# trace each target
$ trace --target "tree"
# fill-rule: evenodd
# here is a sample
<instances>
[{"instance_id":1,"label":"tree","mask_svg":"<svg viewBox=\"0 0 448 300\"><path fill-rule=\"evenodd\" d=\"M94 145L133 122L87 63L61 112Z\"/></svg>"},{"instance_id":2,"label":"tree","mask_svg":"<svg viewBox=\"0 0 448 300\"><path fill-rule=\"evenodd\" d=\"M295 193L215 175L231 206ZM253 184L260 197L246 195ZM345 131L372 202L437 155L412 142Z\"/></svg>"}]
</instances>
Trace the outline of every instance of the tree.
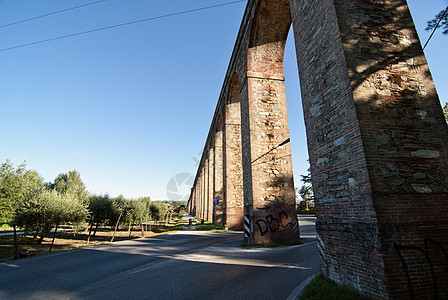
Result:
<instances>
[{"instance_id":1,"label":"tree","mask_svg":"<svg viewBox=\"0 0 448 300\"><path fill-rule=\"evenodd\" d=\"M79 171L73 170L68 173L61 173L55 178L54 182L49 185L49 188L57 191L62 194L68 193L68 192L72 193L78 197L79 201L84 202L82 203L88 204L89 198L84 184L81 179Z\"/></svg>"},{"instance_id":2,"label":"tree","mask_svg":"<svg viewBox=\"0 0 448 300\"><path fill-rule=\"evenodd\" d=\"M43 188L38 191L31 194L20 203L15 213L15 223L20 226L22 226L28 231L35 231L37 237L37 233L40 233L40 239L36 242L42 243L43 239L47 236L52 228L56 226L56 232L58 226L69 222L76 223L84 221L88 215L87 207L79 201L77 195L70 193L61 194L54 190L47 190Z\"/></svg>"},{"instance_id":3,"label":"tree","mask_svg":"<svg viewBox=\"0 0 448 300\"><path fill-rule=\"evenodd\" d=\"M44 184L44 182L40 175L35 170L26 170L26 163L24 162L20 165L16 167L7 159L0 167L0 223L6 223L10 224L12 223L15 210L19 204L26 196L34 191L39 190Z\"/></svg>"},{"instance_id":4,"label":"tree","mask_svg":"<svg viewBox=\"0 0 448 300\"><path fill-rule=\"evenodd\" d=\"M167 207L165 203L160 201L153 201L152 203L151 201L150 210L152 219L155 220L159 221L160 220L164 217L167 211Z\"/></svg>"},{"instance_id":5,"label":"tree","mask_svg":"<svg viewBox=\"0 0 448 300\"><path fill-rule=\"evenodd\" d=\"M94 195L89 198L89 203L88 210L89 208L91 218L90 223L91 223L90 227L92 227L96 224L95 230L92 236L95 236L99 225L104 223L113 221L115 215L115 211L112 198L110 199L109 195Z\"/></svg>"},{"instance_id":6,"label":"tree","mask_svg":"<svg viewBox=\"0 0 448 300\"><path fill-rule=\"evenodd\" d=\"M448 12L447 14L448 7L445 9L440 11L432 20L428 21L427 22L427 26L425 30L430 31L441 27L442 28L444 29L443 34L448 34Z\"/></svg>"},{"instance_id":7,"label":"tree","mask_svg":"<svg viewBox=\"0 0 448 300\"><path fill-rule=\"evenodd\" d=\"M302 199L302 200L299 205L299 209L302 208L302 209L309 210L309 203L314 200L314 195L312 186L310 169L308 167L308 173L305 175L301 175L302 179L301 178L302 183L303 183L301 187L298 191L298 193Z\"/></svg>"}]
</instances>

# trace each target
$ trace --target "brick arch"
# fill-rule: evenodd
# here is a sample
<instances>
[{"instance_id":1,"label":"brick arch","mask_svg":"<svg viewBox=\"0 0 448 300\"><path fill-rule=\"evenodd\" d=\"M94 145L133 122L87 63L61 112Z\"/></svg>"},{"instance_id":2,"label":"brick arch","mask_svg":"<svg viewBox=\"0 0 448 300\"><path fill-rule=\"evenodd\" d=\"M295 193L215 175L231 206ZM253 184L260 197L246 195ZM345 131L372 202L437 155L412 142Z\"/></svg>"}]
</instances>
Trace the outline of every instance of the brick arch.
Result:
<instances>
[{"instance_id":1,"label":"brick arch","mask_svg":"<svg viewBox=\"0 0 448 300\"><path fill-rule=\"evenodd\" d=\"M283 62L284 50L289 29L292 21L291 18L289 0L280 0L276 1L264 0L259 0L257 3L251 27L248 48L247 64L248 76L273 77L283 76Z\"/></svg>"}]
</instances>

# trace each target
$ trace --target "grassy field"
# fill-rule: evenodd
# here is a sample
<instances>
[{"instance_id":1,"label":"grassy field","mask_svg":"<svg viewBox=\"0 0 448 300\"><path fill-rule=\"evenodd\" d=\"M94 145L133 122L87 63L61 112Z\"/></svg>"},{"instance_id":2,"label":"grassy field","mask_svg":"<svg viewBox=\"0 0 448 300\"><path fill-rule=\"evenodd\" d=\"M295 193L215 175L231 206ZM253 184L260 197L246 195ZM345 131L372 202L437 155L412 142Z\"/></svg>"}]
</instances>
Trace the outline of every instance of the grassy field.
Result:
<instances>
[{"instance_id":1,"label":"grassy field","mask_svg":"<svg viewBox=\"0 0 448 300\"><path fill-rule=\"evenodd\" d=\"M156 236L170 233L177 230L182 230L185 221L178 220L172 222L166 226L164 224L156 225L151 225L151 231L147 231L142 235L141 227L135 226L129 235L127 226L120 227L115 236L114 242L139 238ZM72 232L58 232L53 247L52 252L58 252L82 247L87 245L88 234L88 230ZM50 236L45 238L42 244L37 244L35 239L30 235L18 235L18 243L19 253L27 253L22 257L28 257L48 254L53 237L53 233L50 233ZM5 236L0 236L0 263L8 261L14 257L14 246L13 235L7 235ZM114 232L113 228L104 227L98 229L95 236L90 237L89 245L95 245L110 242Z\"/></svg>"}]
</instances>

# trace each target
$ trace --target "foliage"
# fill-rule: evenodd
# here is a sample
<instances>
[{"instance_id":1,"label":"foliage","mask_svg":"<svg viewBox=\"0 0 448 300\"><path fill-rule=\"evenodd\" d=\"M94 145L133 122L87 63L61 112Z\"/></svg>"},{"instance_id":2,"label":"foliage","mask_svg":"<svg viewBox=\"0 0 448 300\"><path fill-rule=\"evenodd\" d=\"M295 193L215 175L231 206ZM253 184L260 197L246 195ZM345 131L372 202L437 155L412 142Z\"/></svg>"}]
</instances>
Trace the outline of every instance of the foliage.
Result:
<instances>
[{"instance_id":1,"label":"foliage","mask_svg":"<svg viewBox=\"0 0 448 300\"><path fill-rule=\"evenodd\" d=\"M152 220L156 220L158 221L163 219L168 209L166 203L161 201L153 201L155 202L151 202L150 209Z\"/></svg>"},{"instance_id":2,"label":"foliage","mask_svg":"<svg viewBox=\"0 0 448 300\"><path fill-rule=\"evenodd\" d=\"M306 175L301 175L302 179L301 180L303 184L302 185L299 190L297 188L297 192L302 200L299 205L298 211L299 210L303 210L307 211L310 210L310 202L314 201L314 194L312 185L312 181L311 177L310 168L308 168L307 173ZM300 207L300 205L302 205L305 207Z\"/></svg>"},{"instance_id":3,"label":"foliage","mask_svg":"<svg viewBox=\"0 0 448 300\"><path fill-rule=\"evenodd\" d=\"M53 183L50 183L49 188L57 191L62 194L68 193L72 193L78 197L79 201L84 202L82 203L88 204L89 198L84 184L81 179L79 171L73 170L68 173L60 173L55 179Z\"/></svg>"},{"instance_id":4,"label":"foliage","mask_svg":"<svg viewBox=\"0 0 448 300\"><path fill-rule=\"evenodd\" d=\"M354 290L346 286L341 286L336 284L336 283L320 274L319 274L306 286L301 295L298 299L303 300L339 300L337 299L344 300L348 299L357 300L369 300L370 298L365 296Z\"/></svg>"},{"instance_id":5,"label":"foliage","mask_svg":"<svg viewBox=\"0 0 448 300\"><path fill-rule=\"evenodd\" d=\"M89 204L88 208L90 212L91 220L97 224L103 224L107 222L113 222L116 214L114 204L112 199L107 195L94 195L89 197Z\"/></svg>"},{"instance_id":6,"label":"foliage","mask_svg":"<svg viewBox=\"0 0 448 300\"><path fill-rule=\"evenodd\" d=\"M314 215L315 215L315 209L316 208L307 206L307 202L305 201L301 201L298 206L297 209L297 214Z\"/></svg>"},{"instance_id":7,"label":"foliage","mask_svg":"<svg viewBox=\"0 0 448 300\"><path fill-rule=\"evenodd\" d=\"M7 159L0 167L0 223L6 223L11 224L15 210L19 204L30 193L39 189L44 185L44 181L36 171L32 170L26 170L26 166L25 162L16 167Z\"/></svg>"},{"instance_id":8,"label":"foliage","mask_svg":"<svg viewBox=\"0 0 448 300\"><path fill-rule=\"evenodd\" d=\"M167 203L169 203L171 205L175 208L181 208L183 205L185 208L186 202L187 201L176 201L172 200L174 201L167 201Z\"/></svg>"},{"instance_id":9,"label":"foliage","mask_svg":"<svg viewBox=\"0 0 448 300\"><path fill-rule=\"evenodd\" d=\"M61 194L54 190L42 189L29 195L18 207L15 214L15 221L18 226L23 226L28 231L40 232L41 236L40 243L46 235L47 236L52 227L70 222L77 223L84 221L88 215L87 207L79 201L77 195L70 193Z\"/></svg>"},{"instance_id":10,"label":"foliage","mask_svg":"<svg viewBox=\"0 0 448 300\"><path fill-rule=\"evenodd\" d=\"M443 34L448 34L448 14L447 12L448 6L447 9L441 10L432 20L428 21L427 22L427 27L424 29L428 31L432 30L437 26L439 29L440 27L444 29ZM440 25L439 23L440 20Z\"/></svg>"},{"instance_id":11,"label":"foliage","mask_svg":"<svg viewBox=\"0 0 448 300\"><path fill-rule=\"evenodd\" d=\"M443 113L446 121L448 124L448 102L446 102L443 108Z\"/></svg>"}]
</instances>

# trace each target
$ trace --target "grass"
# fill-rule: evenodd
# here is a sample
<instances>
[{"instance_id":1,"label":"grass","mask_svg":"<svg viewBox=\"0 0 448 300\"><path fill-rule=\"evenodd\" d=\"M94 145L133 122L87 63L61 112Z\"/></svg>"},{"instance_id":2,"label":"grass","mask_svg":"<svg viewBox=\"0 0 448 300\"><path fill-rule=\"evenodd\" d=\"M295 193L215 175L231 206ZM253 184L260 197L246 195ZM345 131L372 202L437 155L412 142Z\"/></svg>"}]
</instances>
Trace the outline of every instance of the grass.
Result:
<instances>
[{"instance_id":1,"label":"grass","mask_svg":"<svg viewBox=\"0 0 448 300\"><path fill-rule=\"evenodd\" d=\"M226 230L224 229L222 224L217 224L207 221L204 220L204 224L201 224L201 219L199 219L195 218L196 222L196 230L201 231L221 232L231 232L234 230Z\"/></svg>"},{"instance_id":2,"label":"grass","mask_svg":"<svg viewBox=\"0 0 448 300\"><path fill-rule=\"evenodd\" d=\"M75 232L58 232L55 241L52 252L64 251L77 248L82 247L87 245L88 231L83 230ZM37 244L35 239L30 235L18 235L18 243L19 253L26 253L26 257L48 254L54 233L50 233L49 237L46 237L41 244ZM151 231L146 231L143 237L150 237L168 234L174 231L181 230L185 222L181 220L176 220L167 225L151 225ZM0 263L5 262L14 257L14 248L13 235L0 236ZM133 239L142 238L141 228L136 225L129 235L127 226L122 226L115 235L114 242ZM96 245L110 242L113 234L114 230L110 228L99 228L95 236L91 236L89 245Z\"/></svg>"},{"instance_id":3,"label":"grass","mask_svg":"<svg viewBox=\"0 0 448 300\"><path fill-rule=\"evenodd\" d=\"M219 230L223 231L223 226L220 224L215 224L211 222L205 221L202 225L200 221L197 221L196 225L196 229L200 231L215 231Z\"/></svg>"},{"instance_id":4,"label":"grass","mask_svg":"<svg viewBox=\"0 0 448 300\"><path fill-rule=\"evenodd\" d=\"M336 284L335 282L320 274L319 274L306 286L302 293L298 298L300 300L370 300L372 299L356 291L349 287Z\"/></svg>"}]
</instances>

